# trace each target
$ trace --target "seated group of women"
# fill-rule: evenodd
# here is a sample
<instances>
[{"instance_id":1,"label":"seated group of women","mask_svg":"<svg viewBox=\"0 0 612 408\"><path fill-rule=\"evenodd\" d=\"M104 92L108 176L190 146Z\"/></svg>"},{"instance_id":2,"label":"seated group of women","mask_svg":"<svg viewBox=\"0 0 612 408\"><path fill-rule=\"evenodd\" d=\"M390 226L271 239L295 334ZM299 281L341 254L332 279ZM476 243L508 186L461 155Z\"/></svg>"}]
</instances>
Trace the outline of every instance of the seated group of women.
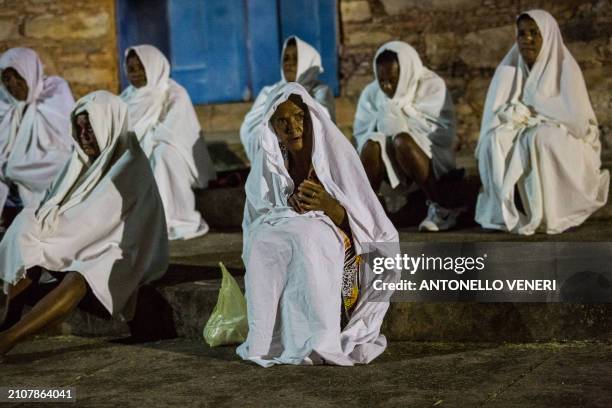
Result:
<instances>
[{"instance_id":1,"label":"seated group of women","mask_svg":"<svg viewBox=\"0 0 612 408\"><path fill-rule=\"evenodd\" d=\"M424 66L414 48L397 40L381 46L374 59L375 81L365 88L359 100L354 127L357 150L334 124L334 103L329 88L316 79L322 68L318 52L295 36L284 44L280 82L261 91L239 132L252 166L245 187L243 256L249 327L248 339L238 348L238 355L261 365L330 363L344 365L369 362L385 350L386 341L380 330L389 302L373 300L360 264L370 242L398 244L398 235L376 193L380 193L389 212L402 206L410 189L421 188L429 200L429 212L419 229L437 231L453 228L461 209L449 208L440 187L440 178L454 169L455 120L451 98L442 79ZM73 105L66 83L58 78L43 78L41 62L30 49L9 49L0 59L5 95L0 108L0 146L1 152L0 199L10 201L14 195L27 204L9 228L0 244L0 275L8 294L6 317L0 333L0 357L21 339L66 317L86 296L93 295L111 315L129 319L134 312L138 286L162 276L168 263L167 239L202 235L209 228L194 209L192 186L206 184L208 176L196 155L200 127L186 91L169 78L168 60L153 46L137 46L126 51L126 66L131 85L118 97L104 91L93 92ZM580 69L564 45L555 19L542 10L524 12L517 20L517 41L496 71L488 93L476 155L483 185L477 204L476 219L483 227L525 234L543 231L554 234L580 224L607 201L609 173L600 169L600 145L597 125ZM19 299L36 281L57 281L55 288L21 318Z\"/></svg>"}]
</instances>

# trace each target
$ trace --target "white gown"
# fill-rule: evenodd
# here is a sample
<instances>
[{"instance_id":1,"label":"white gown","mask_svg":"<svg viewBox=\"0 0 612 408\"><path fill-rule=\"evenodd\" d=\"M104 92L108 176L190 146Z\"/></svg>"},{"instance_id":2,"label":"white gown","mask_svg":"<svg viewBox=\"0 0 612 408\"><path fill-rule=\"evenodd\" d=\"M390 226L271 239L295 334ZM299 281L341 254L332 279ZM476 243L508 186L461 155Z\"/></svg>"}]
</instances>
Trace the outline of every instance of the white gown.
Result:
<instances>
[{"instance_id":1,"label":"white gown","mask_svg":"<svg viewBox=\"0 0 612 408\"><path fill-rule=\"evenodd\" d=\"M295 187L286 169L276 136L267 124L276 107L292 94L299 94L308 107L313 125L313 167L323 186L346 209L356 253L362 255L368 242L386 243L397 251L398 235L369 185L365 172L354 149L322 109L299 84L289 82L269 97L260 131L261 139L246 186L247 199L243 224L244 234L243 258L246 266L245 279L249 326L248 338L236 351L241 357L266 367L276 364L310 364L325 361L332 364L347 365L370 362L385 350L386 340L380 331L389 301L370 302L376 294L371 290L362 290L347 326L341 330L341 290L345 251L341 232L324 213L319 211L298 214L286 202ZM394 273L386 274L383 280L393 280L398 277ZM371 284L362 273L363 288Z\"/></svg>"},{"instance_id":2,"label":"white gown","mask_svg":"<svg viewBox=\"0 0 612 408\"><path fill-rule=\"evenodd\" d=\"M28 95L26 101L16 101L0 83L0 215L7 199L10 183L15 183L24 206L37 204L45 190L51 183L69 158L73 148L73 142L69 135L70 127L69 115L75 103L66 81L58 77L44 77L42 63L34 51L27 48L12 48L3 53L0 59L0 70L13 67L28 84Z\"/></svg>"},{"instance_id":3,"label":"white gown","mask_svg":"<svg viewBox=\"0 0 612 408\"><path fill-rule=\"evenodd\" d=\"M302 85L317 102L320 103L326 113L335 121L335 100L330 88L318 81L318 75L323 72L320 54L310 45L296 36L286 38L281 55L283 55L289 39L295 39L298 52L298 63L296 75L296 82ZM274 94L282 86L287 83L282 68L282 57L281 59L281 80L273 85L263 87L254 102L250 110L245 117L240 129L240 138L248 158L252 162L255 153L258 149L256 132L265 113L265 104L271 94Z\"/></svg>"},{"instance_id":4,"label":"white gown","mask_svg":"<svg viewBox=\"0 0 612 408\"><path fill-rule=\"evenodd\" d=\"M541 10L534 10L526 13L536 22L543 38L542 48L531 70L525 64L515 44L497 69L488 91L476 156L483 186L478 198L475 219L483 227L527 235L540 231L552 234L560 233L583 222L608 200L609 172L601 170L599 131L580 68L563 43L559 27L551 15ZM519 193L524 212L518 210L515 200L515 188Z\"/></svg>"},{"instance_id":5,"label":"white gown","mask_svg":"<svg viewBox=\"0 0 612 408\"><path fill-rule=\"evenodd\" d=\"M434 175L438 178L455 168L455 155L453 149L455 138L455 128L454 107L445 83L438 75L424 67L416 51L409 45L400 41L392 41L380 47L374 58L373 69L376 74L376 59L385 49L397 54L400 68L400 76L394 96L390 98L381 90L377 80L369 84L360 95L354 122L353 131L359 153L368 140L378 142L381 146L381 155L389 182L382 185L380 192L385 198L389 211L394 212L400 209L407 202L406 197L408 192L416 188L416 185L405 185L402 174L395 168L387 150L390 140L403 131L408 133L420 148L432 161Z\"/></svg>"},{"instance_id":6,"label":"white gown","mask_svg":"<svg viewBox=\"0 0 612 408\"><path fill-rule=\"evenodd\" d=\"M147 85L138 89L130 85L120 96L128 104L131 128L136 134L150 162L163 202L168 230L169 240L188 239L203 235L209 231L209 227L196 208L196 202L192 187L206 188L209 180L216 178L216 174L203 138L200 135L200 126L193 106L186 90L170 78L170 66L164 55L155 47L148 45L141 45L126 49L125 57L133 49L144 66L147 78Z\"/></svg>"},{"instance_id":7,"label":"white gown","mask_svg":"<svg viewBox=\"0 0 612 408\"><path fill-rule=\"evenodd\" d=\"M82 274L94 294L111 315L130 319L139 285L161 278L168 265L168 244L161 200L148 162L134 135L128 132L128 118L127 107L117 96L105 91L97 91L79 99L72 115L72 121L78 113L87 112L101 152L100 156L92 163L78 146L38 207L27 207L19 213L0 242L0 279L7 284L13 284L23 278L27 269L37 266L56 272L74 271Z\"/></svg>"}]
</instances>

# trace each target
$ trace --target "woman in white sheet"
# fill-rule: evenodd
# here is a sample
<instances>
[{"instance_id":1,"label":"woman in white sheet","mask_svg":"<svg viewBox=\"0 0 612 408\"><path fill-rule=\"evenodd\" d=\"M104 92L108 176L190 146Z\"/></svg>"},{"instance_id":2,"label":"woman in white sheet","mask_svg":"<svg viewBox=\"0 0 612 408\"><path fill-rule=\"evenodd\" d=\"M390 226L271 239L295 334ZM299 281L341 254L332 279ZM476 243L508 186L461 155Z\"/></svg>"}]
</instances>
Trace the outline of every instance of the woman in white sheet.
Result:
<instances>
[{"instance_id":1,"label":"woman in white sheet","mask_svg":"<svg viewBox=\"0 0 612 408\"><path fill-rule=\"evenodd\" d=\"M560 233L583 222L607 201L609 185L609 172L601 171L599 131L580 68L564 44L557 22L547 11L533 10L521 14L517 21L517 41L498 67L488 91L476 154L483 187L478 199L475 219L482 227L528 235L540 231L551 234Z\"/></svg>"},{"instance_id":2,"label":"woman in white sheet","mask_svg":"<svg viewBox=\"0 0 612 408\"><path fill-rule=\"evenodd\" d=\"M395 212L405 204L408 193L417 188L423 189L429 203L428 215L419 226L419 230L438 231L450 229L455 225L460 211L446 207L441 195L438 182L441 177L455 168L455 155L453 150L455 138L455 128L454 109L450 95L443 80L433 72L424 67L415 49L402 41L392 41L381 46L375 56L373 65L376 79L363 90L358 103L353 130L360 156L373 189L384 197L388 211Z\"/></svg>"},{"instance_id":3,"label":"woman in white sheet","mask_svg":"<svg viewBox=\"0 0 612 408\"><path fill-rule=\"evenodd\" d=\"M73 141L69 138L70 114L74 101L68 85L64 79L55 76L47 77L43 76L43 66L38 56L33 50L26 48L11 48L0 56L1 83L0 90L0 216L10 191L14 187L24 205L36 205L42 194L51 183L69 158L73 148Z\"/></svg>"},{"instance_id":4,"label":"woman in white sheet","mask_svg":"<svg viewBox=\"0 0 612 408\"><path fill-rule=\"evenodd\" d=\"M128 114L126 104L113 94L100 90L79 99L71 116L73 126L72 135L78 146L38 207L27 207L19 213L0 243L0 277L8 294L5 320L0 335L0 358L23 339L65 319L90 292L110 315L130 319L135 305L135 296L139 286L163 276L168 264L168 243L162 204L149 164L134 135L128 132ZM19 297L36 283L42 274L49 274L58 280L59 284L36 304L23 318L13 312Z\"/></svg>"},{"instance_id":5,"label":"woman in white sheet","mask_svg":"<svg viewBox=\"0 0 612 408\"><path fill-rule=\"evenodd\" d=\"M265 103L269 95L277 91L279 87L288 82L297 82L302 85L313 98L324 108L331 118L335 122L335 99L330 88L319 81L318 77L323 71L320 54L310 45L296 36L290 36L285 41L282 52L281 63L281 80L275 84L263 87L246 116L240 129L240 137L248 158L252 160L256 146L257 138L253 131L258 129L265 112Z\"/></svg>"},{"instance_id":6,"label":"woman in white sheet","mask_svg":"<svg viewBox=\"0 0 612 408\"><path fill-rule=\"evenodd\" d=\"M131 85L124 90L120 97L128 104L131 130L135 132L141 145L151 164L164 206L169 239L189 239L206 234L210 228L196 209L195 197L191 187L205 188L208 182L216 177L204 140L200 135L200 126L193 106L186 90L170 78L170 65L165 56L156 48L150 45L139 45L127 49L125 53L125 68Z\"/></svg>"},{"instance_id":7,"label":"woman in white sheet","mask_svg":"<svg viewBox=\"0 0 612 408\"><path fill-rule=\"evenodd\" d=\"M260 148L255 157L246 185L247 199L243 223L244 235L243 257L246 267L245 279L249 327L248 339L236 350L240 356L266 367L275 364L310 364L324 362L341 365L368 363L385 350L386 340L380 329L389 301L372 302L375 290L364 290L371 282L359 270L360 257L369 241L397 245L398 235L372 190L354 149L317 102L297 83L288 83L277 89L268 99L260 132ZM384 279L396 279L390 275Z\"/></svg>"}]
</instances>

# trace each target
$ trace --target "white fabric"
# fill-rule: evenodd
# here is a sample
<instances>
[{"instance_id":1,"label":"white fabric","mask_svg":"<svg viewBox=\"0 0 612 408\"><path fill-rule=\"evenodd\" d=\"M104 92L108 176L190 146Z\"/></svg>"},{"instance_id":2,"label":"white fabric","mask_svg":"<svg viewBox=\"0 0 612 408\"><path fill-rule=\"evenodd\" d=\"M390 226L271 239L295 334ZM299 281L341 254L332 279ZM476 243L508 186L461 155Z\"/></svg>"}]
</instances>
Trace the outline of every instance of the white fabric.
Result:
<instances>
[{"instance_id":1,"label":"white fabric","mask_svg":"<svg viewBox=\"0 0 612 408\"><path fill-rule=\"evenodd\" d=\"M23 278L27 269L38 266L57 272L76 271L83 275L95 295L112 315L130 315L126 308L131 305L139 285L157 279L164 274L168 264L168 244L162 204L147 160L133 134L128 132L128 119L127 106L117 97L105 91L98 91L88 95L78 101L72 115L73 123L77 114L87 112L101 152L93 164L78 145L71 158L47 192L39 207L29 207L22 210L11 225L0 243L0 278L7 284L13 284Z\"/></svg>"},{"instance_id":2,"label":"white fabric","mask_svg":"<svg viewBox=\"0 0 612 408\"><path fill-rule=\"evenodd\" d=\"M344 365L369 362L385 350L386 340L380 329L389 302L369 302L375 295L372 290L363 290L350 320L344 330L340 331L341 287L344 258L343 238L339 230L322 211L297 214L286 202L295 188L285 166L276 135L267 124L276 107L292 94L298 94L308 107L313 126L313 142L312 165L322 185L346 209L356 253L361 254L369 242L388 243L397 251L398 235L369 185L365 172L354 149L322 109L299 84L289 83L281 87L269 98L260 135L261 148L256 155L245 187L247 196L243 225L244 235L243 257L246 267L245 279L249 326L248 339L236 350L240 356L264 366L282 363L293 364L309 364L321 358L330 363ZM362 282L366 287L370 284L364 276ZM387 280L397 278L389 273Z\"/></svg>"},{"instance_id":3,"label":"white fabric","mask_svg":"<svg viewBox=\"0 0 612 408\"><path fill-rule=\"evenodd\" d=\"M525 65L516 43L498 67L489 88L484 110L480 136L476 151L483 188L478 198L475 220L484 227L529 235L540 229L551 234L560 233L569 228L580 224L607 201L609 185L609 172L601 171L599 131L580 68L564 44L557 23L549 13L541 10L533 10L526 13L536 22L543 39L542 48L531 70ZM526 214L520 213L515 204L515 186L517 186Z\"/></svg>"},{"instance_id":4,"label":"white fabric","mask_svg":"<svg viewBox=\"0 0 612 408\"><path fill-rule=\"evenodd\" d=\"M248 159L252 161L255 154L259 147L257 144L258 138L256 134L265 112L265 104L271 94L275 94L287 81L284 76L281 56L281 80L273 85L263 87L254 102L250 110L245 117L240 129L240 138ZM296 82L306 86L304 82L309 82L323 71L320 54L310 45L296 36L291 36L286 39L284 43L281 55L283 55L288 43L291 39L295 39L297 48L298 63L296 75ZM314 89L312 95L321 106L325 108L324 111L329 115L331 107L328 107L327 94L324 89ZM320 98L313 93L320 94Z\"/></svg>"},{"instance_id":5,"label":"white fabric","mask_svg":"<svg viewBox=\"0 0 612 408\"><path fill-rule=\"evenodd\" d=\"M387 150L388 138L392 140L398 133L405 132L409 134L421 149L432 161L435 176L438 177L455 168L455 155L453 149L455 138L455 128L454 109L450 95L443 80L436 74L424 67L414 47L400 41L392 41L381 46L374 57L373 68L376 76L376 58L387 49L397 54L400 70L400 75L395 94L391 99L381 90L377 78L366 87L359 98L353 129L359 153L368 140L378 142L381 146L381 154L391 189L380 190L386 197L394 193L392 189L401 189L402 176L396 172ZM393 206L399 210L401 204Z\"/></svg>"},{"instance_id":6,"label":"white fabric","mask_svg":"<svg viewBox=\"0 0 612 408\"><path fill-rule=\"evenodd\" d=\"M139 88L129 85L120 96L128 105L131 129L136 133L141 145L151 164L164 206L169 237L171 240L192 238L206 234L210 228L195 207L195 197L191 187L205 187L209 180L216 177L204 140L200 135L200 126L193 106L186 90L170 78L170 65L165 56L155 47L148 45L140 45L126 49L125 58L133 50L141 61L145 69L147 85Z\"/></svg>"},{"instance_id":7,"label":"white fabric","mask_svg":"<svg viewBox=\"0 0 612 408\"><path fill-rule=\"evenodd\" d=\"M75 103L66 81L58 77L44 77L42 63L34 51L27 48L14 48L6 51L0 58L0 71L9 67L15 69L28 85L28 93L26 101L17 101L0 83L0 216L4 206L8 191L8 185L15 183L18 187L20 197L25 205L36 205L41 198L44 191L50 184L69 158L73 148L73 142L69 135L69 114Z\"/></svg>"}]
</instances>

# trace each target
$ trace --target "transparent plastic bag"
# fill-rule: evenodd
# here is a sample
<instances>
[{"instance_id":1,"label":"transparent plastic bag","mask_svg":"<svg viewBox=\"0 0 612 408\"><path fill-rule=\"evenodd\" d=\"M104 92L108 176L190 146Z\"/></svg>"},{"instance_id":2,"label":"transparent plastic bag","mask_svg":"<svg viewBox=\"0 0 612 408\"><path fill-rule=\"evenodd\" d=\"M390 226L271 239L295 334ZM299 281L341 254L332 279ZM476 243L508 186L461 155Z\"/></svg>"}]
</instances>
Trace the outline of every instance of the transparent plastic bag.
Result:
<instances>
[{"instance_id":1,"label":"transparent plastic bag","mask_svg":"<svg viewBox=\"0 0 612 408\"><path fill-rule=\"evenodd\" d=\"M248 327L246 301L236 281L228 271L222 262L219 263L222 274L222 282L217 303L212 313L203 330L203 336L206 342L212 347L223 345L238 344L245 341L248 331Z\"/></svg>"}]
</instances>

